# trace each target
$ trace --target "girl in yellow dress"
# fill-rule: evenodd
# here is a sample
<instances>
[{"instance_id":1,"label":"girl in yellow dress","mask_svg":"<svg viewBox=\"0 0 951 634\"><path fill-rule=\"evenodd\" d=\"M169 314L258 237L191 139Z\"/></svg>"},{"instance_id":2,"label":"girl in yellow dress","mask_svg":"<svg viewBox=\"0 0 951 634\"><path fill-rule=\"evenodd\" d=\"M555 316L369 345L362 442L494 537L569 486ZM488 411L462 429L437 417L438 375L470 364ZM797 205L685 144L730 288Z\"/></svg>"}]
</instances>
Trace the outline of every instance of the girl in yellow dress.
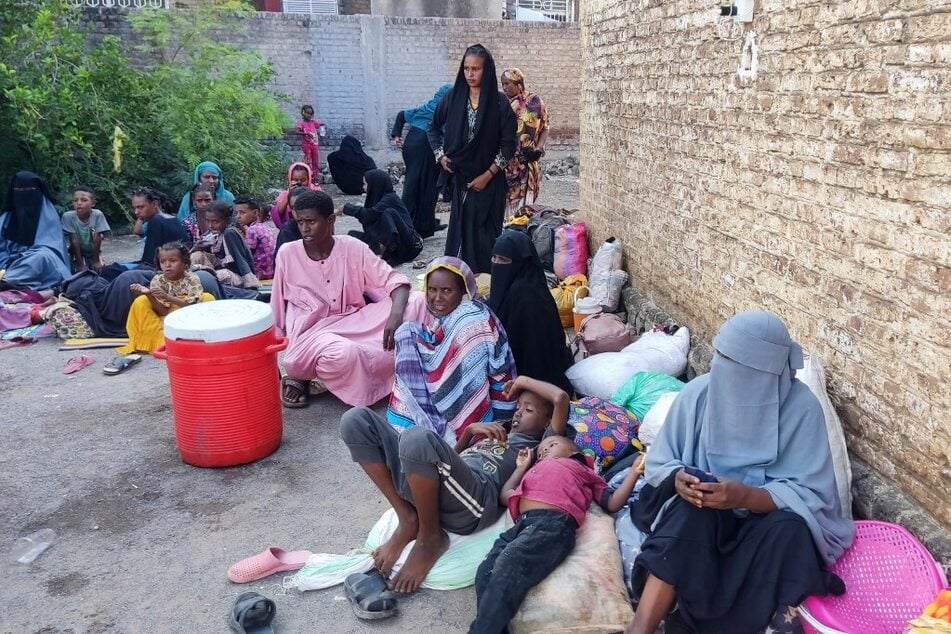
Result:
<instances>
[{"instance_id":1,"label":"girl in yellow dress","mask_svg":"<svg viewBox=\"0 0 951 634\"><path fill-rule=\"evenodd\" d=\"M156 252L156 266L162 271L153 277L148 288L138 283L130 286L132 292L139 295L132 304L126 325L129 341L127 345L117 350L121 353L142 352L150 353L164 343L163 322L165 316L176 309L203 301L213 301L213 296L204 292L198 275L188 271L190 259L188 247L180 242L163 244Z\"/></svg>"}]
</instances>

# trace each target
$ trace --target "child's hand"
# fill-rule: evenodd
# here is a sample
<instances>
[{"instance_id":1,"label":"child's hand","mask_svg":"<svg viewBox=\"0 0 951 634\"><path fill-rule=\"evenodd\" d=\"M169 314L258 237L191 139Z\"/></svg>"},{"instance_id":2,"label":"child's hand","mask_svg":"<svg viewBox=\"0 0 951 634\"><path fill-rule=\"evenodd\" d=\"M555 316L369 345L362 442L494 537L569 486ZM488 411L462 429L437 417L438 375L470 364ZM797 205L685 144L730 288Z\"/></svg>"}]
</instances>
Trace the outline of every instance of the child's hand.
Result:
<instances>
[{"instance_id":1,"label":"child's hand","mask_svg":"<svg viewBox=\"0 0 951 634\"><path fill-rule=\"evenodd\" d=\"M502 391L504 397L510 401L518 397L525 388L523 377L519 376L514 380L507 381L504 385Z\"/></svg>"},{"instance_id":2,"label":"child's hand","mask_svg":"<svg viewBox=\"0 0 951 634\"><path fill-rule=\"evenodd\" d=\"M643 452L640 456L635 462L633 466L633 470L639 475L643 475L645 472L647 452Z\"/></svg>"},{"instance_id":3,"label":"child's hand","mask_svg":"<svg viewBox=\"0 0 951 634\"><path fill-rule=\"evenodd\" d=\"M507 433L504 427L497 423L492 422L488 423L473 423L467 427L471 434L475 436L481 436L487 439L496 441L501 444L505 445L507 441Z\"/></svg>"},{"instance_id":4,"label":"child's hand","mask_svg":"<svg viewBox=\"0 0 951 634\"><path fill-rule=\"evenodd\" d=\"M535 456L535 450L532 448L525 448L520 450L516 458L516 467L520 469L526 468L533 464Z\"/></svg>"},{"instance_id":5,"label":"child's hand","mask_svg":"<svg viewBox=\"0 0 951 634\"><path fill-rule=\"evenodd\" d=\"M146 295L151 294L151 290L148 288L140 284L130 284L130 290L134 293L141 295Z\"/></svg>"}]
</instances>

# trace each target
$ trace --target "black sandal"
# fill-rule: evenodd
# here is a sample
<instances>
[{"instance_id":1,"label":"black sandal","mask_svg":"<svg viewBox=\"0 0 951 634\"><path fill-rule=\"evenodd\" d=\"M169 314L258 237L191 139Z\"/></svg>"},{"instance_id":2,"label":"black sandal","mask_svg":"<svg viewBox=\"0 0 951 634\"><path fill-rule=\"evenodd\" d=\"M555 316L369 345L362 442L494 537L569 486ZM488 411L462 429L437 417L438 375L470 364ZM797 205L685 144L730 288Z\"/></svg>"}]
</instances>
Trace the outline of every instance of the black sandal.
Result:
<instances>
[{"instance_id":1,"label":"black sandal","mask_svg":"<svg viewBox=\"0 0 951 634\"><path fill-rule=\"evenodd\" d=\"M284 407L294 409L307 407L309 403L309 382L295 379L285 376L281 378L281 402ZM297 389L299 393L298 400L290 400L285 397L284 391L287 386Z\"/></svg>"},{"instance_id":2,"label":"black sandal","mask_svg":"<svg viewBox=\"0 0 951 634\"><path fill-rule=\"evenodd\" d=\"M240 634L273 634L271 623L276 613L276 607L273 601L256 592L245 592L238 596L231 611L229 622L231 629Z\"/></svg>"},{"instance_id":3,"label":"black sandal","mask_svg":"<svg viewBox=\"0 0 951 634\"><path fill-rule=\"evenodd\" d=\"M387 581L379 570L373 569L364 573L356 573L348 576L344 583L344 588L356 616L361 619L368 620L378 620L388 618L397 614L397 605L396 594L387 589Z\"/></svg>"},{"instance_id":4,"label":"black sandal","mask_svg":"<svg viewBox=\"0 0 951 634\"><path fill-rule=\"evenodd\" d=\"M102 372L107 375L116 375L122 373L132 366L140 362L142 358L142 354L131 354L113 358L107 365L103 367Z\"/></svg>"}]
</instances>

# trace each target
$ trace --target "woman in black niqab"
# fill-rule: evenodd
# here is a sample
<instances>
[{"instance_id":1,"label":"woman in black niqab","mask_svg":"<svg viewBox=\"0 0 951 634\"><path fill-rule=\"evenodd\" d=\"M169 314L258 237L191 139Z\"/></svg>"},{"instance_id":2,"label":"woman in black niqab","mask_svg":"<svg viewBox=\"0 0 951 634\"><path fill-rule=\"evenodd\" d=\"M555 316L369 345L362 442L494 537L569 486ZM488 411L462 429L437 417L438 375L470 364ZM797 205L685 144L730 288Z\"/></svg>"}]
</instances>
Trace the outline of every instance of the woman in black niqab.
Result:
<instances>
[{"instance_id":1,"label":"woman in black niqab","mask_svg":"<svg viewBox=\"0 0 951 634\"><path fill-rule=\"evenodd\" d=\"M437 160L445 171L453 173L452 208L447 236L445 254L458 257L465 261L475 273L490 271L492 248L501 231L507 191L504 169L517 147L515 116L507 100L499 92L495 63L490 52L477 43L466 50L453 87L440 101L428 130L429 140ZM478 102L473 105L472 98L478 92Z\"/></svg>"},{"instance_id":2,"label":"woman in black niqab","mask_svg":"<svg viewBox=\"0 0 951 634\"><path fill-rule=\"evenodd\" d=\"M409 213L401 199L395 192L389 174L383 170L375 169L366 172L364 179L366 186L366 196L363 207L350 203L343 205L343 213L356 218L360 221L363 231L350 231L349 235L363 241L390 265L395 266L410 261L418 255L422 249L422 239L415 230Z\"/></svg>"},{"instance_id":3,"label":"woman in black niqab","mask_svg":"<svg viewBox=\"0 0 951 634\"><path fill-rule=\"evenodd\" d=\"M508 336L518 373L557 385L570 395L573 391L564 373L573 362L567 347L556 304L547 285L543 267L529 236L521 231L505 230L496 241L492 254L491 285L488 305L500 320Z\"/></svg>"},{"instance_id":4,"label":"woman in black niqab","mask_svg":"<svg viewBox=\"0 0 951 634\"><path fill-rule=\"evenodd\" d=\"M347 135L342 139L339 149L329 154L327 158L328 167L334 182L343 193L351 195L357 195L363 193L363 177L366 172L377 167L373 159L366 154L359 140L355 136Z\"/></svg>"}]
</instances>

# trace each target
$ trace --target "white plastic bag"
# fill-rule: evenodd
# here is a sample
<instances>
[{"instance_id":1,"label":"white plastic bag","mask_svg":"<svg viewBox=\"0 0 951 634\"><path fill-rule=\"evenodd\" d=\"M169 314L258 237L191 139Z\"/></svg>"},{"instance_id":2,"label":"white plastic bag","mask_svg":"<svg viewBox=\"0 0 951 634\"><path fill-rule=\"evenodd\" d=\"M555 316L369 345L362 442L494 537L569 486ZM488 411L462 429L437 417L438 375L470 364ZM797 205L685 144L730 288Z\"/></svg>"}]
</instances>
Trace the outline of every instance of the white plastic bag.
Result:
<instances>
[{"instance_id":1,"label":"white plastic bag","mask_svg":"<svg viewBox=\"0 0 951 634\"><path fill-rule=\"evenodd\" d=\"M603 243L593 258L589 272L590 282L590 295L609 311L613 311L617 306L622 288L629 275L621 269L623 252L622 242L612 237Z\"/></svg>"},{"instance_id":2,"label":"white plastic bag","mask_svg":"<svg viewBox=\"0 0 951 634\"><path fill-rule=\"evenodd\" d=\"M627 272L622 270L612 270L607 272L591 274L590 283L590 295L596 299L606 310L613 311L616 309L620 299L622 289L628 278Z\"/></svg>"},{"instance_id":3,"label":"white plastic bag","mask_svg":"<svg viewBox=\"0 0 951 634\"><path fill-rule=\"evenodd\" d=\"M654 440L660 432L670 409L679 392L669 392L662 395L650 409L645 416L638 431L638 437L645 446L652 444Z\"/></svg>"},{"instance_id":4,"label":"white plastic bag","mask_svg":"<svg viewBox=\"0 0 951 634\"><path fill-rule=\"evenodd\" d=\"M632 376L643 369L641 360L635 355L622 352L605 352L593 355L576 363L567 369L566 375L577 393L586 396L592 396L607 400Z\"/></svg>"},{"instance_id":5,"label":"white plastic bag","mask_svg":"<svg viewBox=\"0 0 951 634\"><path fill-rule=\"evenodd\" d=\"M646 332L636 341L623 349L622 353L628 353L637 354L641 359L644 366L641 371L647 371L662 372L674 377L680 376L686 368L690 342L689 328L681 327L672 335L668 335L662 331L654 331Z\"/></svg>"},{"instance_id":6,"label":"white plastic bag","mask_svg":"<svg viewBox=\"0 0 951 634\"><path fill-rule=\"evenodd\" d=\"M584 396L593 396L608 400L635 374L642 371L653 372L662 372L675 377L683 373L686 367L689 344L689 330L683 326L672 336L662 332L646 332L636 341L619 352L607 352L590 356L568 368L566 375L576 391Z\"/></svg>"},{"instance_id":7,"label":"white plastic bag","mask_svg":"<svg viewBox=\"0 0 951 634\"><path fill-rule=\"evenodd\" d=\"M806 384L819 401L823 410L832 458L838 495L842 508L842 517L852 518L852 506L851 487L852 475L844 431L840 420L827 394L824 370L820 361L814 351L804 358L804 369L796 371L796 378Z\"/></svg>"}]
</instances>

